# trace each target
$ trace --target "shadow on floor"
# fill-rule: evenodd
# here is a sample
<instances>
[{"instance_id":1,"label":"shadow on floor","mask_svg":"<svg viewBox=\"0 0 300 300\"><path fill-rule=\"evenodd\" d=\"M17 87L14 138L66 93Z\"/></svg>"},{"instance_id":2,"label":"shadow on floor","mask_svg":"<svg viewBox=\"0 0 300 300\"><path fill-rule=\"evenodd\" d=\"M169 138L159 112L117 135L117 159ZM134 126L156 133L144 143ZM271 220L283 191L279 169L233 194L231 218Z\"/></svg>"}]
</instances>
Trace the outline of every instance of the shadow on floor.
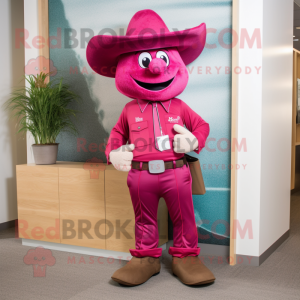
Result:
<instances>
[{"instance_id":1,"label":"shadow on floor","mask_svg":"<svg viewBox=\"0 0 300 300\"><path fill-rule=\"evenodd\" d=\"M15 238L16 236L16 232L14 231L16 231L15 227L13 227L11 228L5 229L0 231L0 239L4 239Z\"/></svg>"}]
</instances>

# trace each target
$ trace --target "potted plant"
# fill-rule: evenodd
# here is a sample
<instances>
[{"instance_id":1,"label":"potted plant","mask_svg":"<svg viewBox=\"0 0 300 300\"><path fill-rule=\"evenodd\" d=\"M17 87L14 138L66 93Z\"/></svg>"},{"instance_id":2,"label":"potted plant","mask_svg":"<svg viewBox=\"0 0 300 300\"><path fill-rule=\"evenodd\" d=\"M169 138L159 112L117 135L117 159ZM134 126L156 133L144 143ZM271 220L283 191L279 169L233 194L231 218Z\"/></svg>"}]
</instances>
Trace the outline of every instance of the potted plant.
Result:
<instances>
[{"instance_id":1,"label":"potted plant","mask_svg":"<svg viewBox=\"0 0 300 300\"><path fill-rule=\"evenodd\" d=\"M58 145L56 139L59 133L68 130L74 134L78 133L71 119L71 118L76 115L76 111L69 108L69 104L75 101L79 98L76 94L69 90L69 85L62 83L62 78L60 81L56 80L51 80L48 84L46 81L50 74L46 74L42 72L36 76L33 75L25 76L26 81L30 84L28 87L23 87L14 91L11 95L11 98L6 102L6 107L14 112L14 116L17 117L19 128L18 132L23 132L30 131L36 143L32 145L33 153L36 164L55 164L57 159Z\"/></svg>"}]
</instances>

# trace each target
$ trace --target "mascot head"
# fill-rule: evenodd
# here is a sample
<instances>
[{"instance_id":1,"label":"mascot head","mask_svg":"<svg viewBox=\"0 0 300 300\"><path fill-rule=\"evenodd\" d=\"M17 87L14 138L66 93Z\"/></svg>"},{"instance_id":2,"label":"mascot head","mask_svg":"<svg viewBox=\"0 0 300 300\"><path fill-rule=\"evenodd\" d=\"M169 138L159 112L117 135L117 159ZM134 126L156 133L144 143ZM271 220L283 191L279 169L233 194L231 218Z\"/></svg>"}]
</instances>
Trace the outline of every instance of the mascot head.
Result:
<instances>
[{"instance_id":1,"label":"mascot head","mask_svg":"<svg viewBox=\"0 0 300 300\"><path fill-rule=\"evenodd\" d=\"M188 74L186 66L197 58L203 50L206 38L206 27L204 23L194 28L175 32L170 32L164 22L156 12L147 9L137 12L132 18L128 26L127 31L125 36L106 35L99 35L92 38L89 42L87 48L87 60L92 69L98 74L109 77L115 77L117 89L123 94L131 98L138 99L143 99L153 101L164 101L175 97L181 93L186 87L188 80Z\"/></svg>"}]
</instances>

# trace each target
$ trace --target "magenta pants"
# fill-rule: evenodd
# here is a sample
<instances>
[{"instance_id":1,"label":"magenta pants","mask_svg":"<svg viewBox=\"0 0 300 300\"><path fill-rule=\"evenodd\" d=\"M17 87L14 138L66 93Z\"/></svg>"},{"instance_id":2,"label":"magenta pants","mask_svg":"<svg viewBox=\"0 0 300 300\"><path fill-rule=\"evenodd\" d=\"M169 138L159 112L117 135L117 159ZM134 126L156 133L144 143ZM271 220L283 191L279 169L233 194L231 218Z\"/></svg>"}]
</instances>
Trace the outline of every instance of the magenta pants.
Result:
<instances>
[{"instance_id":1,"label":"magenta pants","mask_svg":"<svg viewBox=\"0 0 300 300\"><path fill-rule=\"evenodd\" d=\"M162 249L158 247L159 237L157 219L158 204L161 197L165 200L173 225L173 247L169 247L169 253L173 256L179 257L192 256L198 256L201 249L197 247L198 243L198 235L195 220L191 186L192 180L189 168L186 165L181 168L169 169L163 173L157 174L152 174L145 170L143 171L131 169L128 175L127 183L130 193L135 214L135 245L136 249L130 249L131 256L142 257L148 256L153 257L161 257Z\"/></svg>"}]
</instances>

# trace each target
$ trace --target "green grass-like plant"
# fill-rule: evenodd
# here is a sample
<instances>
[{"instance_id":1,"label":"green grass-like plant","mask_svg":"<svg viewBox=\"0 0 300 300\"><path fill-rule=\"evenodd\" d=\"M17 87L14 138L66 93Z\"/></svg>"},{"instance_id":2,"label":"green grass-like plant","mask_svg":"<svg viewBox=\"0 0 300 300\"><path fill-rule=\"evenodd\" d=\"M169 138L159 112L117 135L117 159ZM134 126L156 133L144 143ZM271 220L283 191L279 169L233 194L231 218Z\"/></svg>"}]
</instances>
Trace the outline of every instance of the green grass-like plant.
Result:
<instances>
[{"instance_id":1,"label":"green grass-like plant","mask_svg":"<svg viewBox=\"0 0 300 300\"><path fill-rule=\"evenodd\" d=\"M17 89L11 94L11 98L6 103L6 108L14 112L13 116L17 117L18 126L19 126L18 132L24 132L29 131L34 138L36 144L54 144L58 135L61 131L69 131L75 135L77 132L76 128L70 119L76 116L77 111L68 108L69 104L79 99L79 96L69 90L69 86L62 83L62 78L60 81L56 80L51 80L48 84L46 81L50 74L46 74L42 72L36 76L32 75L25 76L25 80L29 83L29 87L24 87Z\"/></svg>"}]
</instances>

